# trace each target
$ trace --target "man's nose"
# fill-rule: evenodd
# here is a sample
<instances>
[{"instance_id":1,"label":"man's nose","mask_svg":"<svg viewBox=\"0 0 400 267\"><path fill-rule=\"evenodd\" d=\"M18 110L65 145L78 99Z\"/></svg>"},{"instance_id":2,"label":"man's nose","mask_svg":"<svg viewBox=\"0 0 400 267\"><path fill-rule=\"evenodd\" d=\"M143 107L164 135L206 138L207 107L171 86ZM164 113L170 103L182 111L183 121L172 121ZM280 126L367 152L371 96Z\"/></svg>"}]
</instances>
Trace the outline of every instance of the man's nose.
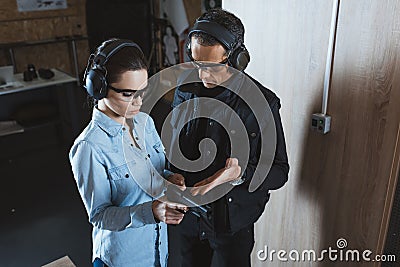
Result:
<instances>
[{"instance_id":1,"label":"man's nose","mask_svg":"<svg viewBox=\"0 0 400 267\"><path fill-rule=\"evenodd\" d=\"M200 79L208 78L210 75L210 73L205 69L202 68L198 69L198 74Z\"/></svg>"}]
</instances>

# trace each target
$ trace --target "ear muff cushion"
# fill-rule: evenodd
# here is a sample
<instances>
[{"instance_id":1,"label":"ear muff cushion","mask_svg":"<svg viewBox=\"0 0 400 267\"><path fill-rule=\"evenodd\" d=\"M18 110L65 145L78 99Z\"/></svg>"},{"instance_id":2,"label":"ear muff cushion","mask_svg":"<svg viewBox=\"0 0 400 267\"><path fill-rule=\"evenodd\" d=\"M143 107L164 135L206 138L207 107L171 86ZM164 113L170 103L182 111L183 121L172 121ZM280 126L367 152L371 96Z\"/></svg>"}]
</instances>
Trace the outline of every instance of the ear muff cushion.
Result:
<instances>
[{"instance_id":1,"label":"ear muff cushion","mask_svg":"<svg viewBox=\"0 0 400 267\"><path fill-rule=\"evenodd\" d=\"M244 46L245 45L241 45L233 50L233 51L229 56L229 65L235 68L240 71L243 71L247 66L250 60L250 56L247 50Z\"/></svg>"},{"instance_id":2,"label":"ear muff cushion","mask_svg":"<svg viewBox=\"0 0 400 267\"><path fill-rule=\"evenodd\" d=\"M104 72L99 69L90 69L87 74L85 81L85 87L89 95L98 100L102 99L102 98L106 97L107 93L107 84L106 79L103 73Z\"/></svg>"},{"instance_id":3,"label":"ear muff cushion","mask_svg":"<svg viewBox=\"0 0 400 267\"><path fill-rule=\"evenodd\" d=\"M236 68L240 71L244 70L247 66L250 60L250 56L247 50L242 50L244 51L239 52L235 58L236 63Z\"/></svg>"}]
</instances>

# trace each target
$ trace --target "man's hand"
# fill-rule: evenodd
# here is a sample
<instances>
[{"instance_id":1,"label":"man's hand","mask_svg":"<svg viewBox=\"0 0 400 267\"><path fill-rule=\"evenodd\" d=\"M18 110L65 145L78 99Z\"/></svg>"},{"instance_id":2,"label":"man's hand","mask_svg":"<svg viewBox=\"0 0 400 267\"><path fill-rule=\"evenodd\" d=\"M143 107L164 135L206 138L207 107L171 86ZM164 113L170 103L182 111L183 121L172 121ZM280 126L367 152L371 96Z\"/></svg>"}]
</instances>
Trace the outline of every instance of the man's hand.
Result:
<instances>
[{"instance_id":1,"label":"man's hand","mask_svg":"<svg viewBox=\"0 0 400 267\"><path fill-rule=\"evenodd\" d=\"M241 172L241 168L238 164L238 160L235 158L227 158L225 167L219 170L211 176L195 184L191 191L192 195L194 196L199 194L204 195L212 189L221 184L235 180L240 176Z\"/></svg>"},{"instance_id":2,"label":"man's hand","mask_svg":"<svg viewBox=\"0 0 400 267\"><path fill-rule=\"evenodd\" d=\"M181 174L175 173L169 176L168 176L167 180L172 183L176 185L183 191L186 189L185 183L185 179Z\"/></svg>"},{"instance_id":3,"label":"man's hand","mask_svg":"<svg viewBox=\"0 0 400 267\"><path fill-rule=\"evenodd\" d=\"M161 197L160 199L156 200L153 201L152 205L152 209L154 216L157 220L162 221L168 224L179 224L182 220L184 216L184 215L188 209L187 207L177 203L170 202L165 198L167 197Z\"/></svg>"}]
</instances>

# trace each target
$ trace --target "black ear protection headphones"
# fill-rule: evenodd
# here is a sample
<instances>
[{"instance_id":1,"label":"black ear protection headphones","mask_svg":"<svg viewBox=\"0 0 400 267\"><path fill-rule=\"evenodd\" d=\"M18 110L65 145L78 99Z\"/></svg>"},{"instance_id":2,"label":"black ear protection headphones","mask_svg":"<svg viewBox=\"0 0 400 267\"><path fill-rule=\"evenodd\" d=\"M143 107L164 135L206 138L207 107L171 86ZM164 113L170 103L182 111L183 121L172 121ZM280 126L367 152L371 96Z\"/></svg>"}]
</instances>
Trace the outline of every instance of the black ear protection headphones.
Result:
<instances>
[{"instance_id":1,"label":"black ear protection headphones","mask_svg":"<svg viewBox=\"0 0 400 267\"><path fill-rule=\"evenodd\" d=\"M233 67L242 72L247 66L250 60L250 55L243 43L238 41L233 34L224 27L218 23L206 20L198 20L194 25L190 32L189 31L186 47L186 52L189 58L193 60L192 56L191 47L191 36L193 33L200 32L208 34L218 40L228 51L228 64Z\"/></svg>"},{"instance_id":2,"label":"black ear protection headphones","mask_svg":"<svg viewBox=\"0 0 400 267\"><path fill-rule=\"evenodd\" d=\"M89 95L95 99L100 100L107 96L108 88L107 77L107 71L105 65L112 55L124 47L134 47L138 48L141 53L142 51L139 46L135 43L129 40L117 39L107 44L96 54L91 54L88 61L84 76L83 85Z\"/></svg>"}]
</instances>

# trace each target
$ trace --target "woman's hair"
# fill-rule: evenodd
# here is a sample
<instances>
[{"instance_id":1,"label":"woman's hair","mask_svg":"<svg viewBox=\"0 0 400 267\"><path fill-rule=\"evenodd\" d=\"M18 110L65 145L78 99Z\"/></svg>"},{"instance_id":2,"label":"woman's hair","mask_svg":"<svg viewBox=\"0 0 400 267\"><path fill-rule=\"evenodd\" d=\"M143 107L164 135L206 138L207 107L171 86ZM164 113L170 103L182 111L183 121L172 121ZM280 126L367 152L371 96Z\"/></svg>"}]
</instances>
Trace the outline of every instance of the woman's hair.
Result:
<instances>
[{"instance_id":1,"label":"woman's hair","mask_svg":"<svg viewBox=\"0 0 400 267\"><path fill-rule=\"evenodd\" d=\"M148 67L146 63L145 57L142 51L136 47L132 46L125 46L113 54L108 60L104 66L107 72L106 77L108 83L115 83L120 80L120 76L123 72L130 71L140 70L145 69L147 71ZM113 42L120 39L113 38L103 42L96 50L96 55L99 54L104 47L109 45Z\"/></svg>"}]
</instances>

